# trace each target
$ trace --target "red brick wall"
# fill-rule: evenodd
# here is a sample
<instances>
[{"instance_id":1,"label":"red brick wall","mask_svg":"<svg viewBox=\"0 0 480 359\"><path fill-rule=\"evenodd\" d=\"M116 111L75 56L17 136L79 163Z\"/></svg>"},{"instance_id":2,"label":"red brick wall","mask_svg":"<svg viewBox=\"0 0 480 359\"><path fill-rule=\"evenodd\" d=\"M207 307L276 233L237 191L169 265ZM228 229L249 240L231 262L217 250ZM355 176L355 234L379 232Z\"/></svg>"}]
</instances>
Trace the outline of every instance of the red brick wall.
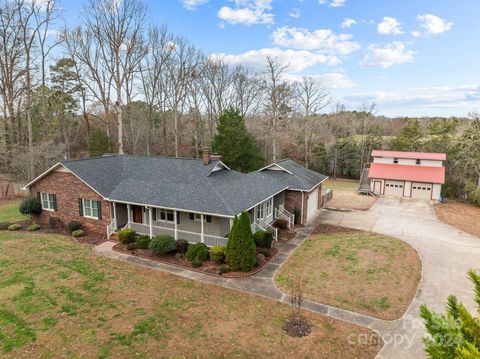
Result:
<instances>
[{"instance_id":1,"label":"red brick wall","mask_svg":"<svg viewBox=\"0 0 480 359\"><path fill-rule=\"evenodd\" d=\"M290 190L285 191L285 209L292 213L294 213L295 208L301 209L302 205L302 195L303 197L303 209L302 213L301 224L305 224L307 220L307 214L308 196L318 187L316 187L309 192L292 191L288 191ZM317 209L320 209L321 186L318 186L319 190L318 199Z\"/></svg>"},{"instance_id":2,"label":"red brick wall","mask_svg":"<svg viewBox=\"0 0 480 359\"><path fill-rule=\"evenodd\" d=\"M87 232L94 233L101 235L106 235L106 227L110 222L110 209L109 202L103 200L102 197L71 173L54 171L41 179L32 186L31 191L32 196L37 196L37 192L46 192L56 194L57 202L57 212L45 210L35 220L39 223L48 224L49 217L56 217L60 218L61 223L64 227L72 220L79 221ZM79 215L78 198L84 198L94 200L101 201L102 216L102 220L87 218Z\"/></svg>"}]
</instances>

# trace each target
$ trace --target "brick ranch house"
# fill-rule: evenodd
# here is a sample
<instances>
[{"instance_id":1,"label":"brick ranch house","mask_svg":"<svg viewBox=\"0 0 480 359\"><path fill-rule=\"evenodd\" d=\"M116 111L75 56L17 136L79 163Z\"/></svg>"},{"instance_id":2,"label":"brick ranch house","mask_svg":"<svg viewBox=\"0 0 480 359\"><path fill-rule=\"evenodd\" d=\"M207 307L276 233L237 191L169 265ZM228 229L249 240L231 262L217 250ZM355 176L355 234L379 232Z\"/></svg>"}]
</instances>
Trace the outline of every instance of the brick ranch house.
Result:
<instances>
[{"instance_id":1,"label":"brick ranch house","mask_svg":"<svg viewBox=\"0 0 480 359\"><path fill-rule=\"evenodd\" d=\"M272 229L276 238L278 232L271 225L278 218L283 218L293 227L295 209L300 210L300 223L304 224L316 214L324 200L321 194L322 183L326 180L326 176L308 169L289 159L280 160L259 170L246 174L231 170L222 162L220 156L212 155L206 149L202 160L194 159L129 155L108 155L100 157L60 162L50 168L24 187L42 203L43 210L36 222L47 224L51 217L56 217L64 227L72 220L79 221L86 230L108 238L114 232L126 227L135 229L137 233L146 234L152 236L166 234L193 242L203 242L208 245L225 245L234 217L245 211L250 212L253 230Z\"/></svg>"}]
</instances>

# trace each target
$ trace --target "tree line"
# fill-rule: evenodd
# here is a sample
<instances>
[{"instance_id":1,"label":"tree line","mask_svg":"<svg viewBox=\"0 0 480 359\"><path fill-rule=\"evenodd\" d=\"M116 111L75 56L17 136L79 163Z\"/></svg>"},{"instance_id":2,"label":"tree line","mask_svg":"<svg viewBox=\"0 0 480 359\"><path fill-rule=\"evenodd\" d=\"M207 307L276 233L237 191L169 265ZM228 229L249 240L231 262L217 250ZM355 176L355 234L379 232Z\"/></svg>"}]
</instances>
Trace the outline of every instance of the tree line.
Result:
<instances>
[{"instance_id":1,"label":"tree line","mask_svg":"<svg viewBox=\"0 0 480 359\"><path fill-rule=\"evenodd\" d=\"M331 176L357 178L374 148L411 149L445 151L449 152L449 192L461 197L479 184L480 171L473 157L478 135L475 121L444 119L390 119L375 115L375 104L365 104L355 111L348 111L341 105L336 105L326 86L315 76L294 77L286 76L289 64L276 57L266 57L264 69L254 69L239 65L234 66L221 57L208 56L187 39L170 32L166 26L149 25L149 8L140 0L86 0L79 15L79 25L72 27L63 22L61 10L55 0L0 0L0 161L1 171L22 180L30 179L58 160L101 155L109 152L186 157L200 157L203 146L212 146L231 160L234 168L246 171L283 157L290 157ZM456 144L463 141L471 143L470 147Z\"/></svg>"}]
</instances>

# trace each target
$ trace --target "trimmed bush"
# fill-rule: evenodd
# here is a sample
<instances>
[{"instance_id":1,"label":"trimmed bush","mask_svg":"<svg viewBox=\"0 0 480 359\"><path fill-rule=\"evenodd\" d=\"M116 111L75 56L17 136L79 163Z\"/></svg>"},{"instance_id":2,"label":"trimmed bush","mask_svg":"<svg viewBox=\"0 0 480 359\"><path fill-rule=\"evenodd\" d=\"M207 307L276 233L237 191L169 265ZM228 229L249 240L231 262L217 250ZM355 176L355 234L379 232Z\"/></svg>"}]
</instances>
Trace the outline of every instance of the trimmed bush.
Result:
<instances>
[{"instance_id":1,"label":"trimmed bush","mask_svg":"<svg viewBox=\"0 0 480 359\"><path fill-rule=\"evenodd\" d=\"M8 226L8 230L11 231L19 230L23 228L22 227L20 224L10 224L12 225Z\"/></svg>"},{"instance_id":2,"label":"trimmed bush","mask_svg":"<svg viewBox=\"0 0 480 359\"><path fill-rule=\"evenodd\" d=\"M188 241L184 239L178 239L176 242L176 251L179 253L186 253L190 245Z\"/></svg>"},{"instance_id":3,"label":"trimmed bush","mask_svg":"<svg viewBox=\"0 0 480 359\"><path fill-rule=\"evenodd\" d=\"M301 212L299 208L295 207L294 210L294 224L300 224L301 222Z\"/></svg>"},{"instance_id":4,"label":"trimmed bush","mask_svg":"<svg viewBox=\"0 0 480 359\"><path fill-rule=\"evenodd\" d=\"M0 222L0 230L7 230L10 225L12 225L12 223L10 222Z\"/></svg>"},{"instance_id":5,"label":"trimmed bush","mask_svg":"<svg viewBox=\"0 0 480 359\"><path fill-rule=\"evenodd\" d=\"M257 247L266 248L271 248L271 247L273 240L273 233L266 231L260 230L254 233L254 240Z\"/></svg>"},{"instance_id":6,"label":"trimmed bush","mask_svg":"<svg viewBox=\"0 0 480 359\"><path fill-rule=\"evenodd\" d=\"M218 264L220 264L224 263L225 259L225 246L213 246L210 251L210 259L214 262Z\"/></svg>"},{"instance_id":7,"label":"trimmed bush","mask_svg":"<svg viewBox=\"0 0 480 359\"><path fill-rule=\"evenodd\" d=\"M204 243L198 243L190 245L186 253L186 258L192 263L194 267L198 267L202 265L204 261L208 259L209 255L208 248Z\"/></svg>"},{"instance_id":8,"label":"trimmed bush","mask_svg":"<svg viewBox=\"0 0 480 359\"><path fill-rule=\"evenodd\" d=\"M227 273L231 272L231 268L226 264L222 264L220 267L220 272L223 273Z\"/></svg>"},{"instance_id":9,"label":"trimmed bush","mask_svg":"<svg viewBox=\"0 0 480 359\"><path fill-rule=\"evenodd\" d=\"M284 230L288 228L288 221L282 218L278 218L277 220L276 218L275 225L276 227Z\"/></svg>"},{"instance_id":10,"label":"trimmed bush","mask_svg":"<svg viewBox=\"0 0 480 359\"><path fill-rule=\"evenodd\" d=\"M40 229L41 228L40 224L32 224L27 227L27 231L36 231Z\"/></svg>"},{"instance_id":11,"label":"trimmed bush","mask_svg":"<svg viewBox=\"0 0 480 359\"><path fill-rule=\"evenodd\" d=\"M135 248L133 249L148 249L151 241L150 237L147 235L142 235L137 238L135 244Z\"/></svg>"},{"instance_id":12,"label":"trimmed bush","mask_svg":"<svg viewBox=\"0 0 480 359\"><path fill-rule=\"evenodd\" d=\"M77 230L72 232L72 236L76 238L81 237L82 237L86 234L85 233L84 231L80 229L81 230Z\"/></svg>"},{"instance_id":13,"label":"trimmed bush","mask_svg":"<svg viewBox=\"0 0 480 359\"><path fill-rule=\"evenodd\" d=\"M251 228L250 217L248 212L244 211L238 219L234 220L234 224L229 236L225 252L226 258L226 263L230 266L233 271L239 271L248 272L252 269L256 262L256 248Z\"/></svg>"},{"instance_id":14,"label":"trimmed bush","mask_svg":"<svg viewBox=\"0 0 480 359\"><path fill-rule=\"evenodd\" d=\"M134 250L138 248L137 245L137 243L135 242L133 243L129 243L127 246L127 250L131 250L130 251Z\"/></svg>"},{"instance_id":15,"label":"trimmed bush","mask_svg":"<svg viewBox=\"0 0 480 359\"><path fill-rule=\"evenodd\" d=\"M70 221L67 226L68 231L71 233L74 231L81 229L82 226L80 222L76 221L72 220L74 221Z\"/></svg>"},{"instance_id":16,"label":"trimmed bush","mask_svg":"<svg viewBox=\"0 0 480 359\"><path fill-rule=\"evenodd\" d=\"M118 236L121 242L121 243L126 244L132 243L136 241L136 234L135 230L127 228L122 230L118 233Z\"/></svg>"},{"instance_id":17,"label":"trimmed bush","mask_svg":"<svg viewBox=\"0 0 480 359\"><path fill-rule=\"evenodd\" d=\"M257 254L262 254L266 257L270 257L271 255L271 253L269 249L265 248L257 248Z\"/></svg>"},{"instance_id":18,"label":"trimmed bush","mask_svg":"<svg viewBox=\"0 0 480 359\"><path fill-rule=\"evenodd\" d=\"M33 215L40 215L42 211L42 208L41 203L37 198L33 197L26 197L21 203L19 208L19 212L24 215L32 216Z\"/></svg>"},{"instance_id":19,"label":"trimmed bush","mask_svg":"<svg viewBox=\"0 0 480 359\"><path fill-rule=\"evenodd\" d=\"M149 249L156 253L165 254L172 252L176 249L176 243L174 238L170 236L166 235L162 235L164 236L156 236L152 238L149 245Z\"/></svg>"}]
</instances>

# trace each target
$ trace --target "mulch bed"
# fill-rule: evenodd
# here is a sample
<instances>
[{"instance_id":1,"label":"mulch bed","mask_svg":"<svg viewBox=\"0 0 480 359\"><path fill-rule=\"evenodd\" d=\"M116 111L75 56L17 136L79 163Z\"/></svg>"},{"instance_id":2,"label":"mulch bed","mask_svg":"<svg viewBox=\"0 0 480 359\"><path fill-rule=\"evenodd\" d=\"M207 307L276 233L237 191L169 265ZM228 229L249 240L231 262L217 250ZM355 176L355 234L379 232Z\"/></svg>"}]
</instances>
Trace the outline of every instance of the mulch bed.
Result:
<instances>
[{"instance_id":1,"label":"mulch bed","mask_svg":"<svg viewBox=\"0 0 480 359\"><path fill-rule=\"evenodd\" d=\"M15 223L22 225L22 229L18 230L19 231L31 233L44 233L62 235L69 237L74 241L78 243L84 244L95 245L101 244L107 240L106 236L101 237L94 234L90 234L85 230L85 236L76 238L72 236L70 232L68 232L64 227L53 228L45 224L41 224L41 228L35 231L27 231L27 227L33 223L31 220L27 220Z\"/></svg>"},{"instance_id":2,"label":"mulch bed","mask_svg":"<svg viewBox=\"0 0 480 359\"><path fill-rule=\"evenodd\" d=\"M280 243L284 243L289 241L295 237L297 233L296 232L295 230L283 229L278 228L278 242Z\"/></svg>"},{"instance_id":3,"label":"mulch bed","mask_svg":"<svg viewBox=\"0 0 480 359\"><path fill-rule=\"evenodd\" d=\"M288 318L287 318L282 328L289 335L293 337L303 337L308 335L312 332L312 328L310 324L304 316L298 315L292 315Z\"/></svg>"},{"instance_id":4,"label":"mulch bed","mask_svg":"<svg viewBox=\"0 0 480 359\"><path fill-rule=\"evenodd\" d=\"M205 261L201 267L195 268L185 257L185 255L180 253L163 255L154 253L147 249L142 249L128 250L124 244L118 243L113 248L114 251L136 256L161 263L165 263L197 272L214 276L229 278L239 278L251 276L261 271L278 253L278 249L272 247L270 250L271 256L266 258L266 262L262 266L256 267L251 272L238 272L220 273L220 264L217 264L209 259Z\"/></svg>"}]
</instances>

